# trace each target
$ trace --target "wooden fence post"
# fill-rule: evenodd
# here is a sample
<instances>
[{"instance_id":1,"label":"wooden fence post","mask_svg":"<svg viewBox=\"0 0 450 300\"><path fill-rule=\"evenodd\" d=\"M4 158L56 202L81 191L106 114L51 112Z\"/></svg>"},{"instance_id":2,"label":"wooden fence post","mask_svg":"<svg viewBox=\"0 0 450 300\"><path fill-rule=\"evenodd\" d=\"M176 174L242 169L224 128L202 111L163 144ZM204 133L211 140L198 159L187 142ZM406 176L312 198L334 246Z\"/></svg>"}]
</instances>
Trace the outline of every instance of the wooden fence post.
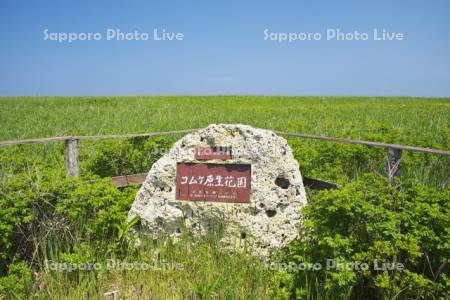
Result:
<instances>
[{"instance_id":1,"label":"wooden fence post","mask_svg":"<svg viewBox=\"0 0 450 300\"><path fill-rule=\"evenodd\" d=\"M66 140L65 145L65 151L66 171L67 177L75 177L79 176L79 163L78 152L79 140L77 139L71 138Z\"/></svg>"},{"instance_id":2,"label":"wooden fence post","mask_svg":"<svg viewBox=\"0 0 450 300\"><path fill-rule=\"evenodd\" d=\"M402 150L389 147L387 149L387 160L386 171L388 176L388 180L389 184L392 184L393 178L396 176L400 176L401 174L401 168L400 164L402 157Z\"/></svg>"}]
</instances>

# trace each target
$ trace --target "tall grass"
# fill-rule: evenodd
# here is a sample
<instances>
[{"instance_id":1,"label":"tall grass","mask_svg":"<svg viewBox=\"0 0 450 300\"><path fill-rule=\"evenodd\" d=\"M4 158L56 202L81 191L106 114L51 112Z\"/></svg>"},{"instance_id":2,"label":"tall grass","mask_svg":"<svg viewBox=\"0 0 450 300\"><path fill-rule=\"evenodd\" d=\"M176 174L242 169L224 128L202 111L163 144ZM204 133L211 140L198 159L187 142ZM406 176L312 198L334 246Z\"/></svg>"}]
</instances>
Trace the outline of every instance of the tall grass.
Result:
<instances>
[{"instance_id":1,"label":"tall grass","mask_svg":"<svg viewBox=\"0 0 450 300\"><path fill-rule=\"evenodd\" d=\"M448 148L449 138L449 129L450 99L439 99L379 97L265 97L239 96L195 97L180 96L174 97L36 97L19 98L9 97L0 98L0 139L12 139L66 135L130 133L195 128L200 128L212 123L242 123L263 128L341 137L362 138L440 148Z\"/></svg>"},{"instance_id":2,"label":"tall grass","mask_svg":"<svg viewBox=\"0 0 450 300\"><path fill-rule=\"evenodd\" d=\"M130 251L125 255L114 255L93 258L89 261L97 263L97 270L57 270L53 262L69 261L55 251L52 259L47 258L41 262L41 268L46 271L39 273L39 279L36 284L36 297L44 299L104 299L104 294L116 291L120 299L271 299L270 285L273 274L265 266L262 260L254 257L249 252L237 253L232 253L220 247L218 236L213 233L203 237L193 237L186 234L177 242L163 238L153 240L147 236L139 236L139 245L130 245ZM73 262L80 264L89 262L79 258Z\"/></svg>"}]
</instances>

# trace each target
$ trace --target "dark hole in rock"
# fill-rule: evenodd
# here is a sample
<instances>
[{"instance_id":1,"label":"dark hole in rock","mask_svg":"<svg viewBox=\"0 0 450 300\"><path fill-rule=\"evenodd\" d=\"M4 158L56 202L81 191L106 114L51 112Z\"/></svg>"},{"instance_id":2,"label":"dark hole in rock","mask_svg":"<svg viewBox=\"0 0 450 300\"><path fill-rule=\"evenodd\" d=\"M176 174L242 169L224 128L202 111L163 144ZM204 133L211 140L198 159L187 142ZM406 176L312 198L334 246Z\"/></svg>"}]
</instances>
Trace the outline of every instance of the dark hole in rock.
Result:
<instances>
[{"instance_id":1,"label":"dark hole in rock","mask_svg":"<svg viewBox=\"0 0 450 300\"><path fill-rule=\"evenodd\" d=\"M296 192L296 196L299 196L300 195L300 191L297 187Z\"/></svg>"},{"instance_id":2,"label":"dark hole in rock","mask_svg":"<svg viewBox=\"0 0 450 300\"><path fill-rule=\"evenodd\" d=\"M201 137L200 140L202 142L206 139L203 137Z\"/></svg>"},{"instance_id":3,"label":"dark hole in rock","mask_svg":"<svg viewBox=\"0 0 450 300\"><path fill-rule=\"evenodd\" d=\"M278 177L275 181L275 184L281 188L283 189L287 189L290 185L290 184L289 180L282 177Z\"/></svg>"},{"instance_id":4,"label":"dark hole in rock","mask_svg":"<svg viewBox=\"0 0 450 300\"><path fill-rule=\"evenodd\" d=\"M268 217L272 217L276 215L276 210L266 210L266 214Z\"/></svg>"},{"instance_id":5,"label":"dark hole in rock","mask_svg":"<svg viewBox=\"0 0 450 300\"><path fill-rule=\"evenodd\" d=\"M264 203L261 203L259 204L260 208L264 208L265 207Z\"/></svg>"},{"instance_id":6,"label":"dark hole in rock","mask_svg":"<svg viewBox=\"0 0 450 300\"><path fill-rule=\"evenodd\" d=\"M179 228L177 228L176 231L176 233L181 233L181 229Z\"/></svg>"},{"instance_id":7,"label":"dark hole in rock","mask_svg":"<svg viewBox=\"0 0 450 300\"><path fill-rule=\"evenodd\" d=\"M241 239L245 239L246 238L246 234L247 233L243 232L241 234Z\"/></svg>"}]
</instances>

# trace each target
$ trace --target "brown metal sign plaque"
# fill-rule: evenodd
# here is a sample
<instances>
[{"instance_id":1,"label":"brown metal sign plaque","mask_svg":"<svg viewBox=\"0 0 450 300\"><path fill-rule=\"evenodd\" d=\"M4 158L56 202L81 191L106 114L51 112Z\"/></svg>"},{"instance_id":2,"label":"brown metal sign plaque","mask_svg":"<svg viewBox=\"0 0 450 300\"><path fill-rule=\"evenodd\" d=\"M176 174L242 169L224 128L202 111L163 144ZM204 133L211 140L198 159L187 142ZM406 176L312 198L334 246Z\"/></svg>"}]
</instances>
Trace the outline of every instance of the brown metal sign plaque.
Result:
<instances>
[{"instance_id":1,"label":"brown metal sign plaque","mask_svg":"<svg viewBox=\"0 0 450 300\"><path fill-rule=\"evenodd\" d=\"M195 149L195 159L198 160L210 160L214 159L221 160L227 160L231 159L231 147L223 146L218 146L214 147L199 147Z\"/></svg>"},{"instance_id":2,"label":"brown metal sign plaque","mask_svg":"<svg viewBox=\"0 0 450 300\"><path fill-rule=\"evenodd\" d=\"M177 167L176 184L176 200L201 201L218 202L241 203L250 203L251 179L251 165L235 164L212 164L190 163L178 163Z\"/></svg>"}]
</instances>

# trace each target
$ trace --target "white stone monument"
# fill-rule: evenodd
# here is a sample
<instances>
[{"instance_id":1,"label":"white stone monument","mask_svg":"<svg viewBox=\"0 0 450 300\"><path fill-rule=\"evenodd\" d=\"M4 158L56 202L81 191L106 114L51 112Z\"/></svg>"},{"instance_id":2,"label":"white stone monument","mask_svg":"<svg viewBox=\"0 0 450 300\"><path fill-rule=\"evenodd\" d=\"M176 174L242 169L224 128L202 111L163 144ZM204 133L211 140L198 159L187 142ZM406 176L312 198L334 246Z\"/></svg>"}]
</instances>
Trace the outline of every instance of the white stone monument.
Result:
<instances>
[{"instance_id":1,"label":"white stone monument","mask_svg":"<svg viewBox=\"0 0 450 300\"><path fill-rule=\"evenodd\" d=\"M224 226L221 241L226 248L239 249L245 246L253 250L257 255L266 256L270 249L284 247L298 236L301 228L301 218L298 212L307 202L299 167L286 140L267 130L258 129L244 125L214 125L187 135L174 144L173 148L153 165L138 193L129 213L129 219L140 214L143 225L153 234L166 234L173 237L179 236L184 228L195 234L204 234L211 230L219 222Z\"/></svg>"}]
</instances>

